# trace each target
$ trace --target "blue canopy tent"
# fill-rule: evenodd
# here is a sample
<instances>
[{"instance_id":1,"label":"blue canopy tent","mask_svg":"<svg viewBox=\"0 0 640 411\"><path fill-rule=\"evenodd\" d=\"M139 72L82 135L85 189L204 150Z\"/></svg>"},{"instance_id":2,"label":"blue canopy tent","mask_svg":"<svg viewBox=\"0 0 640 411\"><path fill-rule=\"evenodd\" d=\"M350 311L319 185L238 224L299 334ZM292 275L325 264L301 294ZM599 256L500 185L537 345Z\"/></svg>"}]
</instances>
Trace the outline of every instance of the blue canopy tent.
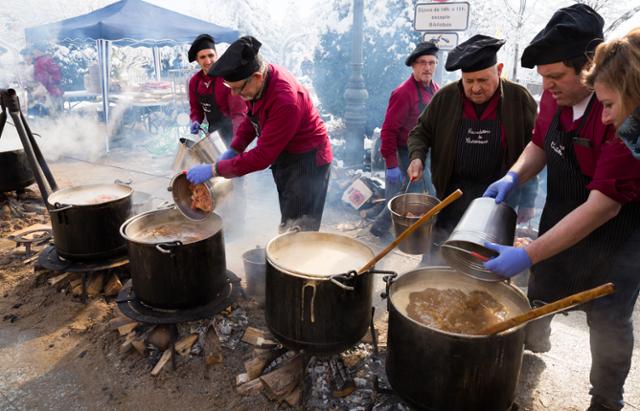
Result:
<instances>
[{"instance_id":1,"label":"blue canopy tent","mask_svg":"<svg viewBox=\"0 0 640 411\"><path fill-rule=\"evenodd\" d=\"M62 43L78 41L96 41L101 75L101 87L105 120L108 121L109 113L108 95L110 50L111 45L126 46L142 46L153 47L154 63L157 77L159 78L159 56L158 47L189 43L199 34L204 33L212 35L217 42L231 42L239 37L238 31L184 15L140 0L122 0L87 14L40 26L26 29L26 41L29 46L54 42Z\"/></svg>"}]
</instances>

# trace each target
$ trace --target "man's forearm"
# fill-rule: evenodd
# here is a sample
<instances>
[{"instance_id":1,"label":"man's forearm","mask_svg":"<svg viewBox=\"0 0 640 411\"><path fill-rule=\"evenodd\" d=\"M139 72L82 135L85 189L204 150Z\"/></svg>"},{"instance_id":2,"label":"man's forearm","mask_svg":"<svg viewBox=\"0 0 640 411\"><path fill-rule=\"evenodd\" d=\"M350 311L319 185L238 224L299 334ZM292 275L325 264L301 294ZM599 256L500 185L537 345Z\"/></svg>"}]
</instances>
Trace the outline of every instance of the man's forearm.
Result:
<instances>
[{"instance_id":1,"label":"man's forearm","mask_svg":"<svg viewBox=\"0 0 640 411\"><path fill-rule=\"evenodd\" d=\"M621 207L619 203L596 190L592 190L586 202L581 205L568 214L553 227L543 235L526 246L525 249L534 264L546 259L559 253L576 244L602 225L617 215Z\"/></svg>"},{"instance_id":2,"label":"man's forearm","mask_svg":"<svg viewBox=\"0 0 640 411\"><path fill-rule=\"evenodd\" d=\"M525 183L538 174L543 169L546 164L546 155L545 151L532 142L529 142L518 159L511 168L510 171L516 172L518 176L518 184L521 185Z\"/></svg>"}]
</instances>

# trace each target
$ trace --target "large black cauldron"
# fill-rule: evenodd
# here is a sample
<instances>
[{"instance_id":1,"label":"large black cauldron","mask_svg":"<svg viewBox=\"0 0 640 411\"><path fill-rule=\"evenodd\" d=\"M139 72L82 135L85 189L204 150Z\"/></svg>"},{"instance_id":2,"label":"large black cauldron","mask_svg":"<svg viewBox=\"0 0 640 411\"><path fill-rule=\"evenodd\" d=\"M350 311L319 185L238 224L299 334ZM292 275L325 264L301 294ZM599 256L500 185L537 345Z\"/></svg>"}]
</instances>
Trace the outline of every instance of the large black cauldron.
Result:
<instances>
[{"instance_id":1,"label":"large black cauldron","mask_svg":"<svg viewBox=\"0 0 640 411\"><path fill-rule=\"evenodd\" d=\"M335 276L361 267L374 256L373 250L360 242L342 235L316 232L289 232L272 239L265 248L267 261L265 295L266 299L265 312L267 325L272 334L286 346L297 349L304 349L310 352L327 354L339 352L357 343L365 334L371 318L371 309L373 278L370 272L357 276Z\"/></svg>"},{"instance_id":2,"label":"large black cauldron","mask_svg":"<svg viewBox=\"0 0 640 411\"><path fill-rule=\"evenodd\" d=\"M127 240L132 286L136 296L144 303L153 307L169 309L180 309L193 308L204 305L214 300L225 288L227 284L225 251L221 218L215 214L209 215L206 219L196 222L187 219L175 208L151 211L135 216L125 222L120 229L121 236Z\"/></svg>"},{"instance_id":3,"label":"large black cauldron","mask_svg":"<svg viewBox=\"0 0 640 411\"><path fill-rule=\"evenodd\" d=\"M22 189L34 183L35 179L24 150L20 149L15 150L0 152L0 192L4 192L18 190Z\"/></svg>"},{"instance_id":4,"label":"large black cauldron","mask_svg":"<svg viewBox=\"0 0 640 411\"><path fill-rule=\"evenodd\" d=\"M522 361L524 342L524 327L520 326L494 336L463 335L442 331L418 322L408 317L406 310L410 293L428 288L446 289L451 288L465 291L480 290L487 291L506 307L511 316L520 314L530 309L526 296L515 287L504 282L489 282L473 279L447 267L430 267L405 273L389 286L388 299L389 313L386 370L389 381L395 391L404 399L419 408L434 411L506 411L512 406Z\"/></svg>"}]
</instances>

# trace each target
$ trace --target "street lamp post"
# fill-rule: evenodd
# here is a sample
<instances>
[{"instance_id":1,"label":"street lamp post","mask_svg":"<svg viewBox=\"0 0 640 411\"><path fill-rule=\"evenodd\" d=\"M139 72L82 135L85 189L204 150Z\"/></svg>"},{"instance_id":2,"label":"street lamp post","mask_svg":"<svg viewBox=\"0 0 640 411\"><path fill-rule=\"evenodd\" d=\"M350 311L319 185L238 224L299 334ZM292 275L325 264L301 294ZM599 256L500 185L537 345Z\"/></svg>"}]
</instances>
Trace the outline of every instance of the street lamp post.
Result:
<instances>
[{"instance_id":1,"label":"street lamp post","mask_svg":"<svg viewBox=\"0 0 640 411\"><path fill-rule=\"evenodd\" d=\"M365 87L363 75L363 54L362 50L363 36L363 0L353 0L353 7L352 45L351 74L344 95L346 101L345 108L346 140L345 160L345 165L352 166L356 166L362 163L364 150L364 142L366 118L366 102L368 98L368 93Z\"/></svg>"}]
</instances>

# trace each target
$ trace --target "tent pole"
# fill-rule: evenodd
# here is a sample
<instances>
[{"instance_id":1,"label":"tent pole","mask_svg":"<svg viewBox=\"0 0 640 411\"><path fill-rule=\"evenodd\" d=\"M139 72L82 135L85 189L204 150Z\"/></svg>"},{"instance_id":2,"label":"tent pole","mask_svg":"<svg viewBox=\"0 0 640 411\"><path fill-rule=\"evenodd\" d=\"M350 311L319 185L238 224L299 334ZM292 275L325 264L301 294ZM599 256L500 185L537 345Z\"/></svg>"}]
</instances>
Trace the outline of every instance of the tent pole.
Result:
<instances>
[{"instance_id":1,"label":"tent pole","mask_svg":"<svg viewBox=\"0 0 640 411\"><path fill-rule=\"evenodd\" d=\"M153 59L154 63L155 79L157 81L161 81L161 68L160 51L158 46L153 46L152 51Z\"/></svg>"}]
</instances>

